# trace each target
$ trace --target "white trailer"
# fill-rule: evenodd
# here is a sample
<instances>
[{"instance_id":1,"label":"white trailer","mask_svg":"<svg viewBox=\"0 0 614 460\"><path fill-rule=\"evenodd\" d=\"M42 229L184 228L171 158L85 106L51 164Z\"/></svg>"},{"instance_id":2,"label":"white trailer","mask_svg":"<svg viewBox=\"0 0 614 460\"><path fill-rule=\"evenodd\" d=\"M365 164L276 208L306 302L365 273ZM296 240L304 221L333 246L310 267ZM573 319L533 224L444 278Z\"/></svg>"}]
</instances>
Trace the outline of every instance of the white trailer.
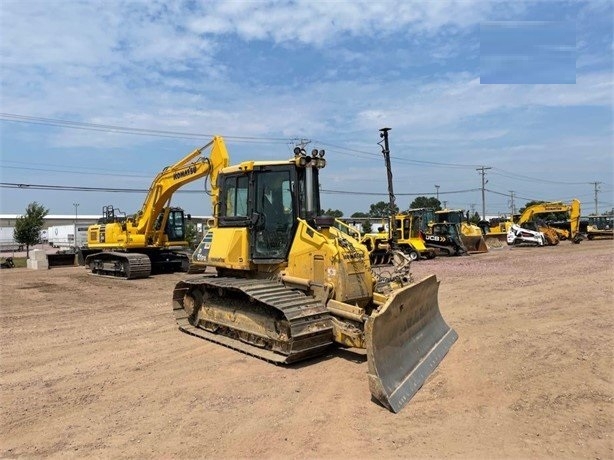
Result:
<instances>
[{"instance_id":1,"label":"white trailer","mask_svg":"<svg viewBox=\"0 0 614 460\"><path fill-rule=\"evenodd\" d=\"M14 239L14 227L0 227L0 251L23 251L23 245L17 243Z\"/></svg>"},{"instance_id":2,"label":"white trailer","mask_svg":"<svg viewBox=\"0 0 614 460\"><path fill-rule=\"evenodd\" d=\"M52 247L59 248L67 248L82 247L86 245L88 226L78 225L76 227L77 232L76 245L75 244L75 225L60 225L58 226L52 226L47 229L47 234L48 242Z\"/></svg>"}]
</instances>

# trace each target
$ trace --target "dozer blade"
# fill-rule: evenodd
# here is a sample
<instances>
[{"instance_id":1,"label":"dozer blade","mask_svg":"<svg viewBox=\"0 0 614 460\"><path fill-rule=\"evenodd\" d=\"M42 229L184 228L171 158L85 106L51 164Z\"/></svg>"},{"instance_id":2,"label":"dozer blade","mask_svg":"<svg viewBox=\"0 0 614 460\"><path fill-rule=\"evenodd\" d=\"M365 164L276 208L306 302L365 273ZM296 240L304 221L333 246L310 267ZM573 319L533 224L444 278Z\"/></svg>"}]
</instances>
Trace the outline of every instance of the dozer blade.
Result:
<instances>
[{"instance_id":1,"label":"dozer blade","mask_svg":"<svg viewBox=\"0 0 614 460\"><path fill-rule=\"evenodd\" d=\"M461 239L462 239L464 245L469 253L488 253L488 247L485 242L484 238L481 236L471 236L463 235Z\"/></svg>"},{"instance_id":2,"label":"dozer blade","mask_svg":"<svg viewBox=\"0 0 614 460\"><path fill-rule=\"evenodd\" d=\"M442 316L438 304L438 291L439 283L434 275L417 283L394 292L385 304L368 318L365 325L365 334L368 363L368 375L371 394L381 403L395 413L399 412L417 392L444 357L458 337L457 333L447 325Z\"/></svg>"}]
</instances>

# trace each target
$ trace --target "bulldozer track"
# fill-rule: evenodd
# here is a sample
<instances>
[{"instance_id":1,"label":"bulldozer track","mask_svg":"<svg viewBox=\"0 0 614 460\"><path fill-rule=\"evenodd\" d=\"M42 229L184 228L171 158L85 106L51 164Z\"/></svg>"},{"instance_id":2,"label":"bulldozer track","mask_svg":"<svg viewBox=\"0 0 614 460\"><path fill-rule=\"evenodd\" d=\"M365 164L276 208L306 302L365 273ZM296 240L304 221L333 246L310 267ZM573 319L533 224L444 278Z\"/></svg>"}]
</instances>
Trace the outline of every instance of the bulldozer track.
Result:
<instances>
[{"instance_id":1,"label":"bulldozer track","mask_svg":"<svg viewBox=\"0 0 614 460\"><path fill-rule=\"evenodd\" d=\"M208 276L201 276L178 282L173 294L173 309L179 329L187 333L237 350L273 363L288 364L323 354L333 342L332 325L332 317L321 302L305 295L303 292L287 288L279 282L271 280ZM266 323L276 324L283 323L286 333L282 334L270 327L263 334L255 330L246 330L244 324L235 327L227 324L215 323L211 316L199 316L185 307L186 297L195 292L206 293L206 309L216 310L216 305L233 310L228 317L258 310L268 317Z\"/></svg>"}]
</instances>

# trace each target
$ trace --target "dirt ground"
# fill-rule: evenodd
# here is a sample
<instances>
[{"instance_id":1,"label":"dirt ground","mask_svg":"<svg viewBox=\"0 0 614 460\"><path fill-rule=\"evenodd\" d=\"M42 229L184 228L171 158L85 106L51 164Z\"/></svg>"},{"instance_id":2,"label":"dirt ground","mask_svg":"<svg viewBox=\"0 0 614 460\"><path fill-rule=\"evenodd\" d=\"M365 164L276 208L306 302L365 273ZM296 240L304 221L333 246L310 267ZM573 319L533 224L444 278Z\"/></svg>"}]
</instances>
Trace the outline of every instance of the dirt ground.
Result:
<instances>
[{"instance_id":1,"label":"dirt ground","mask_svg":"<svg viewBox=\"0 0 614 460\"><path fill-rule=\"evenodd\" d=\"M411 402L397 415L370 400L365 354L335 349L325 357L290 367L279 367L178 331L171 309L171 293L176 282L187 275L171 274L131 281L93 277L81 267L56 268L45 271L19 269L1 270L0 347L0 457L193 458L197 457L372 458L418 457L501 457L614 458L613 403L614 242L605 240L538 248L500 248L484 254L416 262L412 266L416 280L434 272L441 281L439 303L444 318L459 333L459 340Z\"/></svg>"}]
</instances>

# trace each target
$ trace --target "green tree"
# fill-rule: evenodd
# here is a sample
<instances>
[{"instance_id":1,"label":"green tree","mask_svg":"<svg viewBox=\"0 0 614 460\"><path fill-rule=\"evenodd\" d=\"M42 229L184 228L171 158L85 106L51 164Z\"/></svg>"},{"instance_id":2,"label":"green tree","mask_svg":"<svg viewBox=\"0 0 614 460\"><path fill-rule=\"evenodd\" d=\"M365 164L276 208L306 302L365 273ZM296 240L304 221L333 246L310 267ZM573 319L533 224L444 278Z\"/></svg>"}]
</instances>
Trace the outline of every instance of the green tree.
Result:
<instances>
[{"instance_id":1,"label":"green tree","mask_svg":"<svg viewBox=\"0 0 614 460\"><path fill-rule=\"evenodd\" d=\"M339 210L333 210L329 208L329 209L323 212L323 215L330 216L337 218L339 218L343 217L343 212Z\"/></svg>"},{"instance_id":2,"label":"green tree","mask_svg":"<svg viewBox=\"0 0 614 460\"><path fill-rule=\"evenodd\" d=\"M441 210L441 202L437 198L433 197L420 196L415 198L413 202L410 204L410 208L414 209L415 208L427 208L436 210Z\"/></svg>"},{"instance_id":3,"label":"green tree","mask_svg":"<svg viewBox=\"0 0 614 460\"><path fill-rule=\"evenodd\" d=\"M185 240L188 242L191 249L195 249L198 244L200 243L199 238L197 227L195 223L189 221L186 223L185 234Z\"/></svg>"},{"instance_id":4,"label":"green tree","mask_svg":"<svg viewBox=\"0 0 614 460\"><path fill-rule=\"evenodd\" d=\"M361 223L362 231L362 233L370 233L372 230L372 224L370 220L367 219Z\"/></svg>"},{"instance_id":5,"label":"green tree","mask_svg":"<svg viewBox=\"0 0 614 460\"><path fill-rule=\"evenodd\" d=\"M360 218L364 217L368 217L368 214L363 212L356 212L352 214L351 217L356 217Z\"/></svg>"},{"instance_id":6,"label":"green tree","mask_svg":"<svg viewBox=\"0 0 614 460\"><path fill-rule=\"evenodd\" d=\"M468 219L470 223L476 225L481 221L481 217L477 211L476 211L473 216ZM466 214L469 215L469 213Z\"/></svg>"},{"instance_id":7,"label":"green tree","mask_svg":"<svg viewBox=\"0 0 614 460\"><path fill-rule=\"evenodd\" d=\"M383 218L389 217L390 212L389 203L382 201L370 205L370 209L368 213L368 217ZM399 208L396 205L393 211L395 215L399 212Z\"/></svg>"},{"instance_id":8,"label":"green tree","mask_svg":"<svg viewBox=\"0 0 614 460\"><path fill-rule=\"evenodd\" d=\"M16 219L14 233L14 238L17 243L25 245L28 259L29 257L29 247L40 243L40 232L44 224L44 217L48 214L49 210L40 205L36 202L32 202L27 206L25 214Z\"/></svg>"},{"instance_id":9,"label":"green tree","mask_svg":"<svg viewBox=\"0 0 614 460\"><path fill-rule=\"evenodd\" d=\"M524 207L520 208L518 211L519 214L521 214L529 207L534 205L539 204L545 203L545 201L541 200L534 200L526 203Z\"/></svg>"},{"instance_id":10,"label":"green tree","mask_svg":"<svg viewBox=\"0 0 614 460\"><path fill-rule=\"evenodd\" d=\"M547 222L554 221L566 221L569 217L568 212L553 212L545 213L545 212L535 216L539 219L543 220ZM526 203L524 207L523 207L518 211L521 215L528 207L545 203L549 203L547 201L533 200L535 201L530 201Z\"/></svg>"}]
</instances>

